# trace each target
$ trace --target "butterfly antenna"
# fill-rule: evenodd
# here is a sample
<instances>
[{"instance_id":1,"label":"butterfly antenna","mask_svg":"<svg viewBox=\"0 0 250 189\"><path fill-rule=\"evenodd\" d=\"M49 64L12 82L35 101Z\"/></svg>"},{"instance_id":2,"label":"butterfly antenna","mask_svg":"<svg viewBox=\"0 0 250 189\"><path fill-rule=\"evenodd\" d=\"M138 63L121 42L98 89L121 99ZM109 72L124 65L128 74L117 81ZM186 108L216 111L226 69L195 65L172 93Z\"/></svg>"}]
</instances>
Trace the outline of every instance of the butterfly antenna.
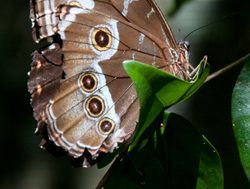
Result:
<instances>
[{"instance_id":1,"label":"butterfly antenna","mask_svg":"<svg viewBox=\"0 0 250 189\"><path fill-rule=\"evenodd\" d=\"M227 19L235 15L241 14L241 12L233 12L233 13L226 15L219 19L211 22L205 25L201 26L194 30L190 32L190 33L186 35L183 41L187 41L186 40L190 35L199 30L215 24L222 22L222 21Z\"/></svg>"}]
</instances>

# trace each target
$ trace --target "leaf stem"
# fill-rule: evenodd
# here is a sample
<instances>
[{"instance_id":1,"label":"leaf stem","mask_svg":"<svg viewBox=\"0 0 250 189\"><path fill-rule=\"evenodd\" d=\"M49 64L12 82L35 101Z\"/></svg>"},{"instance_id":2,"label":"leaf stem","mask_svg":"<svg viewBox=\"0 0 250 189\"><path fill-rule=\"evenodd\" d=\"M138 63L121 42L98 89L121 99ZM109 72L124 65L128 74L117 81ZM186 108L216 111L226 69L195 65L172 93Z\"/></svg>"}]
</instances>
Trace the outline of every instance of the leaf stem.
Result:
<instances>
[{"instance_id":1,"label":"leaf stem","mask_svg":"<svg viewBox=\"0 0 250 189\"><path fill-rule=\"evenodd\" d=\"M209 75L206 80L205 83L215 78L228 71L234 67L243 63L244 63L244 59L245 60L249 57L250 53L246 55L237 60L225 67Z\"/></svg>"}]
</instances>

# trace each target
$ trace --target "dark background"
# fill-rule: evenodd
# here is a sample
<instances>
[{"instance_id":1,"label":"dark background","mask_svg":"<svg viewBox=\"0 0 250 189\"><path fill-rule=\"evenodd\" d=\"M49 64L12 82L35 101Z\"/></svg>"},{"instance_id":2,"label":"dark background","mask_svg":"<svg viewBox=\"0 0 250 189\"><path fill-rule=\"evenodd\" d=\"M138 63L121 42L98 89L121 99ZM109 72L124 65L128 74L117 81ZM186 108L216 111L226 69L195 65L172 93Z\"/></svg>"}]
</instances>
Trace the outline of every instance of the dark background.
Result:
<instances>
[{"instance_id":1,"label":"dark background","mask_svg":"<svg viewBox=\"0 0 250 189\"><path fill-rule=\"evenodd\" d=\"M1 148L0 189L28 189L83 188L90 189L94 187L105 170L87 169L71 169L69 159L61 158L56 158L38 148L39 138L33 135L36 124L32 116L32 110L29 103L30 96L27 91L26 83L28 78L27 73L30 68L31 54L38 46L32 41L29 17L29 0L2 1L0 15L0 81L1 85L0 100L0 140ZM214 23L194 33L187 39L191 44L191 61L197 63L204 55L208 55L211 66L213 72L225 66L250 52L250 0L208 0L204 1L190 0L180 7L175 14L168 18L175 34L179 40L183 39L189 32L209 23ZM240 163L236 144L232 131L230 110L232 90L240 70L240 66L207 83L189 100L175 107L173 110L183 115L202 131L218 149L222 159L225 176L225 189L246 189L250 188ZM161 5L163 9L171 10L169 2L162 0Z\"/></svg>"}]
</instances>

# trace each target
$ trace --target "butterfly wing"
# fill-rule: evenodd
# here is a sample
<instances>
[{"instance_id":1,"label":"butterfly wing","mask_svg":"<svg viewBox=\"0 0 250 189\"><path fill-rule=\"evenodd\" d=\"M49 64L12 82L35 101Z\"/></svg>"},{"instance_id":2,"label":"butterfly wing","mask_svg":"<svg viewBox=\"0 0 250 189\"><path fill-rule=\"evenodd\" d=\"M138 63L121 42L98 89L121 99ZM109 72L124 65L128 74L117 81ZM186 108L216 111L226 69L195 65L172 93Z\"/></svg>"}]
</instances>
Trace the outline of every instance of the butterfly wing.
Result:
<instances>
[{"instance_id":1,"label":"butterfly wing","mask_svg":"<svg viewBox=\"0 0 250 189\"><path fill-rule=\"evenodd\" d=\"M89 0L85 1L81 0L76 1L74 0L56 0L52 1L48 0L31 0L31 9L30 13L33 26L33 36L36 41L38 41L43 38L54 34L53 28L58 22L58 18L56 14L58 7L65 4L71 5L75 5L81 7L89 9L93 9L93 8L97 11L115 18L123 18L129 22L155 35L160 40L167 43L169 46L176 47L176 42L170 28L161 12L156 4L154 0L95 0ZM42 25L38 18L44 18L42 19L46 26L41 28Z\"/></svg>"},{"instance_id":2,"label":"butterfly wing","mask_svg":"<svg viewBox=\"0 0 250 189\"><path fill-rule=\"evenodd\" d=\"M31 19L33 23L33 37L38 42L43 39L49 40L51 45L43 51L34 53L31 74L28 84L29 90L32 94L32 105L34 109L35 117L38 121L38 130L43 133L44 127L48 134L49 138L48 142L53 141L53 143L66 151L75 158L90 154L84 163L85 167L102 152L112 151L117 145L129 139L133 133L139 117L139 102L133 84L123 69L122 62L128 59L133 59L160 67L165 66L168 61L164 49L174 42L168 35L172 35L171 31L165 32L167 26L154 2L149 0L126 0L122 1L104 0L80 0L76 1L60 0L31 0Z\"/></svg>"}]
</instances>

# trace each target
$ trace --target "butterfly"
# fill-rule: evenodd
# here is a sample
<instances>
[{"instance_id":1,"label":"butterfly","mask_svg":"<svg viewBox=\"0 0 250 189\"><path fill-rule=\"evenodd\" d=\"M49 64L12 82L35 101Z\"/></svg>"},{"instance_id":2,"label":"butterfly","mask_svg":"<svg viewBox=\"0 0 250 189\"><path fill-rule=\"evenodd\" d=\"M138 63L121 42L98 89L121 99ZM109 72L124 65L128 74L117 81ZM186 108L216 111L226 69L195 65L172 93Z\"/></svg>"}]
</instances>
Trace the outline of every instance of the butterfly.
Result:
<instances>
[{"instance_id":1,"label":"butterfly","mask_svg":"<svg viewBox=\"0 0 250 189\"><path fill-rule=\"evenodd\" d=\"M118 144L128 142L132 137L139 119L140 105L133 83L123 68L122 64L124 60L137 60L156 67L177 76L182 79L188 80L190 76L190 66L188 58L188 46L184 43L177 43L169 26L159 8L154 0L30 0L30 18L32 22L32 32L35 42L43 44L43 49L34 52L28 83L28 89L31 94L31 102L34 112L34 116L37 121L36 133L42 135L41 147L55 154L66 154L79 161L81 166L86 167L93 165L100 154L111 152L118 147Z\"/></svg>"}]
</instances>

